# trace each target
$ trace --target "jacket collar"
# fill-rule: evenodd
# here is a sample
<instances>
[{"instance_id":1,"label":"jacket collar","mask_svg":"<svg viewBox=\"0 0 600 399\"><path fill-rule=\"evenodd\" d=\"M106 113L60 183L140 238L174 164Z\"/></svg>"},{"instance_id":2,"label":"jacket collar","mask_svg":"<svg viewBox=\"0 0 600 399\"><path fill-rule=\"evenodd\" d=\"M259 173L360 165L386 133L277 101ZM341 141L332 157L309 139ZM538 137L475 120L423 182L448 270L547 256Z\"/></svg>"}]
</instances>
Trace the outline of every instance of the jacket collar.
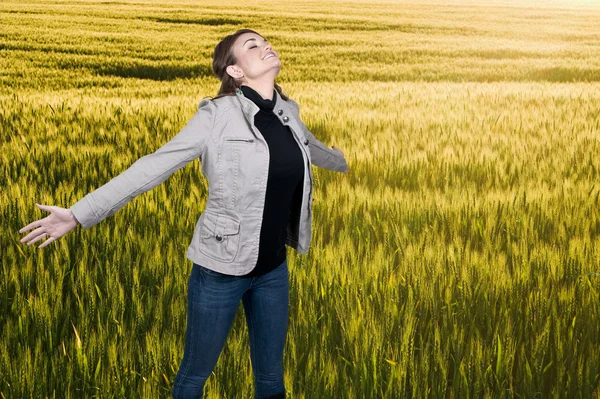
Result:
<instances>
[{"instance_id":1,"label":"jacket collar","mask_svg":"<svg viewBox=\"0 0 600 399\"><path fill-rule=\"evenodd\" d=\"M239 87L242 91L243 95L251 100L260 107L261 111L267 111L267 112L272 110L276 104L277 99L275 93L277 89L273 88L272 93L272 99L267 99L263 98L261 94L251 87L246 85L243 85Z\"/></svg>"},{"instance_id":2,"label":"jacket collar","mask_svg":"<svg viewBox=\"0 0 600 399\"><path fill-rule=\"evenodd\" d=\"M236 96L240 103L243 112L248 121L252 124L254 123L254 116L260 111L260 107L257 105L250 99L244 96L240 90L236 90ZM275 107L273 108L272 112L279 117L277 114L277 110L281 109L285 110L284 111L283 115L290 114L290 110L287 103L283 100L277 90L274 90L274 94L276 97Z\"/></svg>"}]
</instances>

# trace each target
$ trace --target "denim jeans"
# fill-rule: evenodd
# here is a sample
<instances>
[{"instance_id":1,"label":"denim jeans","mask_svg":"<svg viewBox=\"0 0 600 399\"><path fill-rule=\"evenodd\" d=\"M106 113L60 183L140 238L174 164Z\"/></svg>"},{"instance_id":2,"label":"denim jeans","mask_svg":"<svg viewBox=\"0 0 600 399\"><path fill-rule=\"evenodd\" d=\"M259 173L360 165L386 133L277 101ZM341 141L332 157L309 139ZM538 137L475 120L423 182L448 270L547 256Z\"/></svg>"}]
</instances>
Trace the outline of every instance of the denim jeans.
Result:
<instances>
[{"instance_id":1,"label":"denim jeans","mask_svg":"<svg viewBox=\"0 0 600 399\"><path fill-rule=\"evenodd\" d=\"M231 327L241 298L249 333L251 362L254 376L255 388L255 398L263 398L285 392L283 377L283 353L286 337L288 321L289 289L287 259L282 264L266 274L250 278L221 274L194 263L188 282L188 301L186 334L184 354L173 386L172 395L174 399L202 398L204 385L217 362Z\"/></svg>"}]
</instances>

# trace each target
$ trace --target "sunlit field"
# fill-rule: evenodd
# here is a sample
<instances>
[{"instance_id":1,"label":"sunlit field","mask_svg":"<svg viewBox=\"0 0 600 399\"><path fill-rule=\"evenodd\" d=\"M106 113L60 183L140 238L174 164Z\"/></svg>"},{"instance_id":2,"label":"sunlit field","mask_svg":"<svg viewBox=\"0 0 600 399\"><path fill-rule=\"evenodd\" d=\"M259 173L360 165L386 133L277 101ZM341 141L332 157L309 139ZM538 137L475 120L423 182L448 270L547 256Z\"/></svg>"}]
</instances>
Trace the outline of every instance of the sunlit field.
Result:
<instances>
[{"instance_id":1,"label":"sunlit field","mask_svg":"<svg viewBox=\"0 0 600 399\"><path fill-rule=\"evenodd\" d=\"M80 227L43 249L20 243L19 228L47 214L34 207L36 203L68 207L177 135L204 97L216 95L220 84L212 74L212 51L220 39L244 26L263 34L281 55L282 67L276 81L299 104L302 120L321 142L342 149L352 172L345 174L314 167L313 237L309 254L301 255L288 247L290 275L290 317L284 363L287 398L599 398L600 387L600 1L341 2L101 1L1 1L0 8L0 398L168 398L184 351L187 281L193 263L184 256L207 198L207 182L196 160L98 225L86 230ZM253 398L254 389L247 329L241 303L230 334L205 391L205 398Z\"/></svg>"}]
</instances>

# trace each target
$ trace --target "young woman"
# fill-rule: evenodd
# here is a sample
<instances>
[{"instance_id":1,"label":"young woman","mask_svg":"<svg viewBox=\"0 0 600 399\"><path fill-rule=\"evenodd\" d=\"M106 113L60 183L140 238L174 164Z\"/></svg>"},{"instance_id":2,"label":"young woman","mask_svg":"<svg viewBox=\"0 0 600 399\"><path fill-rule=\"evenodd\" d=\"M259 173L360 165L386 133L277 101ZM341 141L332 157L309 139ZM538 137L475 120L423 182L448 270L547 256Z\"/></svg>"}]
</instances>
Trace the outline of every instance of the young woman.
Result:
<instances>
[{"instance_id":1,"label":"young woman","mask_svg":"<svg viewBox=\"0 0 600 399\"><path fill-rule=\"evenodd\" d=\"M306 255L310 244L312 216L312 177L311 164L339 172L349 172L343 153L335 147L329 148L315 138L300 119L298 104L286 96L274 81L281 67L279 56L266 39L253 30L241 29L218 42L213 55L213 70L222 83L216 98L202 100L194 116L178 134L155 152L139 159L126 170L67 209L54 206L35 204L51 214L24 227L19 232L35 229L20 240L30 245L48 236L40 249L74 229L78 224L87 229L112 215L135 197L155 187L176 171L195 159L200 158L202 171L209 182L207 204L198 221L186 256L194 262L188 281L188 309L184 355L172 390L173 398L202 398L204 384L217 362L241 300L243 304L249 333L256 398L285 398L282 361L288 321L288 273L285 244Z\"/></svg>"}]
</instances>

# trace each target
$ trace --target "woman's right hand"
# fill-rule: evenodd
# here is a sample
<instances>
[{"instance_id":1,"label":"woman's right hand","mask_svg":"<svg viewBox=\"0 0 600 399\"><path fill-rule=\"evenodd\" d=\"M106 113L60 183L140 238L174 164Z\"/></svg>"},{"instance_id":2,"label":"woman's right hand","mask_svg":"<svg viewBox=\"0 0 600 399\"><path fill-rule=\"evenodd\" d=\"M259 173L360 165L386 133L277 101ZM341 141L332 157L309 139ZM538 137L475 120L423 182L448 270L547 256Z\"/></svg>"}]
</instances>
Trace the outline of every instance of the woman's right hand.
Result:
<instances>
[{"instance_id":1,"label":"woman's right hand","mask_svg":"<svg viewBox=\"0 0 600 399\"><path fill-rule=\"evenodd\" d=\"M27 242L28 246L46 237L50 237L42 244L37 248L42 248L74 229L79 223L70 209L63 208L55 206L41 205L36 203L36 206L42 210L52 213L44 218L31 223L19 230L21 234L33 228L38 227L20 240L20 242Z\"/></svg>"}]
</instances>

